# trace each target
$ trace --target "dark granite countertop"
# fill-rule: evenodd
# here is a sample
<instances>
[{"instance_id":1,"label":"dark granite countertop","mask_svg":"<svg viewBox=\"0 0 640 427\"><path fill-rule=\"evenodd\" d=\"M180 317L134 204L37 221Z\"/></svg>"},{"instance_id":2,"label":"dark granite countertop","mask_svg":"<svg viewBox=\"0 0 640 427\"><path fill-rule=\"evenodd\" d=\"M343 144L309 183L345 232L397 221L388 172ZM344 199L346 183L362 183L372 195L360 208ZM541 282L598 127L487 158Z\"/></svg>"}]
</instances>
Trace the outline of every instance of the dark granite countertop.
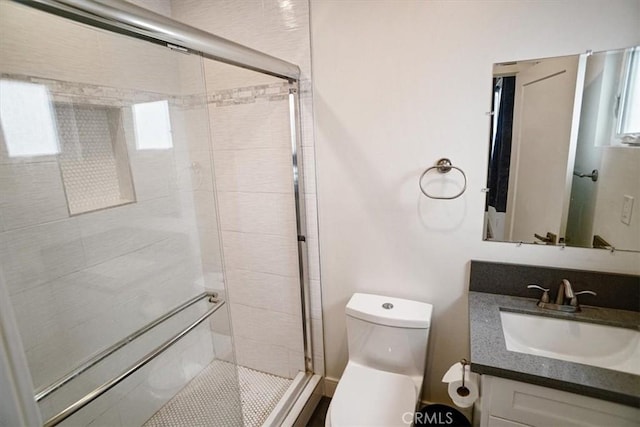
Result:
<instances>
[{"instance_id":1,"label":"dark granite countertop","mask_svg":"<svg viewBox=\"0 0 640 427\"><path fill-rule=\"evenodd\" d=\"M568 314L536 308L536 299L471 291L469 295L469 305L471 352L471 370L476 373L496 376L558 389L640 408L640 376L602 368L544 357L509 351L507 351L500 318L500 310L549 316L635 329L640 329L640 313L608 308L583 306L582 313Z\"/></svg>"}]
</instances>

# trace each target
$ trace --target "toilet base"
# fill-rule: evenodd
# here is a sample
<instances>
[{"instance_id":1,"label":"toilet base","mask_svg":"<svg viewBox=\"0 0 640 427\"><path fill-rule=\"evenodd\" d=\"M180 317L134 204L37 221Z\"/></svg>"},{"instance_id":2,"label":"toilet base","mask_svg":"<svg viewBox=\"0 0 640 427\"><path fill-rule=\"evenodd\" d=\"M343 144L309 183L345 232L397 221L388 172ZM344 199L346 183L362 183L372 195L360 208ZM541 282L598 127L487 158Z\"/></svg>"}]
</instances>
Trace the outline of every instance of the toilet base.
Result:
<instances>
[{"instance_id":1,"label":"toilet base","mask_svg":"<svg viewBox=\"0 0 640 427\"><path fill-rule=\"evenodd\" d=\"M328 410L325 423L325 427L351 427L355 426L406 427L411 425L417 402L417 394L415 384L411 377L370 368L351 361L347 366L337 388Z\"/></svg>"}]
</instances>

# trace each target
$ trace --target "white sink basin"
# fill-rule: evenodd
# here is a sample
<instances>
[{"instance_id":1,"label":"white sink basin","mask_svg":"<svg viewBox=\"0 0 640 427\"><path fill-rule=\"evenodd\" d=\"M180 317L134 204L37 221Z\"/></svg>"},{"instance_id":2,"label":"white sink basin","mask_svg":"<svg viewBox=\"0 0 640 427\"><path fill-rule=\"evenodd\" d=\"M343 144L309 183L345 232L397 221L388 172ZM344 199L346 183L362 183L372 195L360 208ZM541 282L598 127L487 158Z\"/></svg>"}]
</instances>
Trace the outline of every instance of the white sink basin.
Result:
<instances>
[{"instance_id":1,"label":"white sink basin","mask_svg":"<svg viewBox=\"0 0 640 427\"><path fill-rule=\"evenodd\" d=\"M507 350L579 363L640 375L640 332L635 330L562 319L502 311L500 314Z\"/></svg>"}]
</instances>

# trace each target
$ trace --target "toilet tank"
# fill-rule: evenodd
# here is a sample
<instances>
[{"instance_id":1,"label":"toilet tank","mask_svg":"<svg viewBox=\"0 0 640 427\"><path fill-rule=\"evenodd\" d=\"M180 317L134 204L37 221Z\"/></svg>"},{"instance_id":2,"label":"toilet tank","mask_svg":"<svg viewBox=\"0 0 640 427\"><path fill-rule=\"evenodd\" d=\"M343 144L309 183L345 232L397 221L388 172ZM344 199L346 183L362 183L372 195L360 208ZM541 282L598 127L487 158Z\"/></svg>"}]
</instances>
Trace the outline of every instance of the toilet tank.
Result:
<instances>
[{"instance_id":1,"label":"toilet tank","mask_svg":"<svg viewBox=\"0 0 640 427\"><path fill-rule=\"evenodd\" d=\"M425 368L429 331L432 313L432 304L377 295L357 293L352 296L346 307L349 360L372 368L410 376L415 380L418 388L421 386Z\"/></svg>"}]
</instances>

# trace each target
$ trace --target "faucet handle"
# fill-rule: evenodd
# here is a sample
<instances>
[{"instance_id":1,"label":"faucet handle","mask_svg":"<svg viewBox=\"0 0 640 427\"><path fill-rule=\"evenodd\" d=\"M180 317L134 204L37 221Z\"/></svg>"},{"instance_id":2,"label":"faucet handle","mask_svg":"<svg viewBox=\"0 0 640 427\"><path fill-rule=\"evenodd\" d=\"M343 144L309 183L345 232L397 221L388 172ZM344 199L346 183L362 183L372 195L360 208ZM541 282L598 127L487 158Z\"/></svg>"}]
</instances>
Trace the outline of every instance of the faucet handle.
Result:
<instances>
[{"instance_id":1,"label":"faucet handle","mask_svg":"<svg viewBox=\"0 0 640 427\"><path fill-rule=\"evenodd\" d=\"M549 301L549 295L548 293L550 289L544 288L538 285L534 284L531 284L527 285L528 290L529 289L537 289L543 291L543 294L540 299L540 302L544 303L548 303Z\"/></svg>"},{"instance_id":2,"label":"faucet handle","mask_svg":"<svg viewBox=\"0 0 640 427\"><path fill-rule=\"evenodd\" d=\"M589 290L585 290L583 291L573 292L574 296L570 301L570 305L576 307L578 307L578 311L579 311L579 307L578 300L577 296L583 294L587 294L595 296L597 295L597 293L593 291Z\"/></svg>"}]
</instances>

